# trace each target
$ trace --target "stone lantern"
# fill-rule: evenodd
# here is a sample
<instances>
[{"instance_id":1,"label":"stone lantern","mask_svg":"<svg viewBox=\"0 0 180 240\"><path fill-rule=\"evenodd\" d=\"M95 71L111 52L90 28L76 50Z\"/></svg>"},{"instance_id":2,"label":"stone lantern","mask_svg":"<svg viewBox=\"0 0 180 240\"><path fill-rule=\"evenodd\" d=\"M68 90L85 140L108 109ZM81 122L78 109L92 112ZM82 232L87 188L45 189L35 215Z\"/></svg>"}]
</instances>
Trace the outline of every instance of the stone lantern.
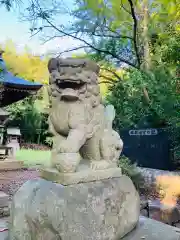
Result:
<instances>
[{"instance_id":1,"label":"stone lantern","mask_svg":"<svg viewBox=\"0 0 180 240\"><path fill-rule=\"evenodd\" d=\"M7 139L6 146L12 148L11 155L11 156L15 157L16 156L16 152L20 149L20 139L21 135L20 130L19 128L7 128Z\"/></svg>"}]
</instances>

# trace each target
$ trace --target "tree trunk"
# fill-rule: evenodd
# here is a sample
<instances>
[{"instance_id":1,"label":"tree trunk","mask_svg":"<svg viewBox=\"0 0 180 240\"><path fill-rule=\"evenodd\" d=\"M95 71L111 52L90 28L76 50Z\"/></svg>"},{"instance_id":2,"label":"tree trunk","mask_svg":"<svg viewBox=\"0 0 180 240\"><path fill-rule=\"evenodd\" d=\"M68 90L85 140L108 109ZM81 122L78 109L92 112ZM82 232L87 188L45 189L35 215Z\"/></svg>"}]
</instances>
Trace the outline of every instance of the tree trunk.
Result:
<instances>
[{"instance_id":1,"label":"tree trunk","mask_svg":"<svg viewBox=\"0 0 180 240\"><path fill-rule=\"evenodd\" d=\"M139 31L140 39L139 46L142 46L143 51L142 52L142 61L141 68L144 72L148 72L151 68L151 58L150 54L149 37L148 29L149 19L149 12L148 8L149 4L148 0L143 0L141 4L140 3L139 15L140 21L139 27ZM150 100L147 88L145 87L143 87L142 91L146 102L148 105L150 102Z\"/></svg>"},{"instance_id":2,"label":"tree trunk","mask_svg":"<svg viewBox=\"0 0 180 240\"><path fill-rule=\"evenodd\" d=\"M149 19L148 4L148 0L143 0L142 9L143 7L143 18L142 22L143 30L142 34L143 42L144 51L143 52L144 62L143 66L144 64L145 71L149 71L151 67L151 60L150 51L149 40L148 27Z\"/></svg>"}]
</instances>

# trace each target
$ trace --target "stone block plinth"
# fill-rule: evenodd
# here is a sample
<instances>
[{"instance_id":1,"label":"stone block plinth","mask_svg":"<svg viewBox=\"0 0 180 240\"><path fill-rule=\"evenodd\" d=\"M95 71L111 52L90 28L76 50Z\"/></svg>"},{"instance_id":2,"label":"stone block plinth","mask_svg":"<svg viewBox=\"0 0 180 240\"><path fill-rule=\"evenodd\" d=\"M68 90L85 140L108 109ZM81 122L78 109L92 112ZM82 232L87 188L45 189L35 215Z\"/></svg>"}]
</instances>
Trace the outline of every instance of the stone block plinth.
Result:
<instances>
[{"instance_id":1,"label":"stone block plinth","mask_svg":"<svg viewBox=\"0 0 180 240\"><path fill-rule=\"evenodd\" d=\"M68 185L80 183L91 182L107 179L113 178L117 178L122 176L122 172L120 168L116 167L117 168L111 168L100 170L96 170L86 169L79 172L66 173L62 173L57 170L58 169L52 168L41 168L40 171L40 176L46 180L49 180L54 182L59 183L63 185Z\"/></svg>"},{"instance_id":2,"label":"stone block plinth","mask_svg":"<svg viewBox=\"0 0 180 240\"><path fill-rule=\"evenodd\" d=\"M140 203L139 196L131 180L126 176L122 175L121 177L84 183L75 184L66 186L42 179L30 180L23 185L14 196L11 208L11 213L9 231L9 239L23 240L26 239L71 240L69 239L78 240L109 240L120 239L125 236L128 232L132 231L138 222L140 211Z\"/></svg>"}]
</instances>

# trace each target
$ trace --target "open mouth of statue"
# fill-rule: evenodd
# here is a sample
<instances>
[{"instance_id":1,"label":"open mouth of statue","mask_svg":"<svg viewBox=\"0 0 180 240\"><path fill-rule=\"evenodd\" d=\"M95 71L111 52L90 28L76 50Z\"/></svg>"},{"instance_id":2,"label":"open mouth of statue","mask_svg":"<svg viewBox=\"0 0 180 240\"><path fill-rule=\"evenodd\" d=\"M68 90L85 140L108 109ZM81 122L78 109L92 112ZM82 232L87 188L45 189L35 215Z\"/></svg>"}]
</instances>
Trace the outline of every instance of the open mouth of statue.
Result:
<instances>
[{"instance_id":1,"label":"open mouth of statue","mask_svg":"<svg viewBox=\"0 0 180 240\"><path fill-rule=\"evenodd\" d=\"M85 85L85 83L81 81L77 81L67 80L66 81L62 80L64 81L58 80L57 79L56 83L60 90L61 89L71 89L78 90Z\"/></svg>"},{"instance_id":2,"label":"open mouth of statue","mask_svg":"<svg viewBox=\"0 0 180 240\"><path fill-rule=\"evenodd\" d=\"M85 84L83 81L77 80L75 81L67 79L62 81L58 79L57 81L56 79L56 85L58 86L59 90L61 93L61 99L65 101L75 101L79 99L79 94Z\"/></svg>"}]
</instances>

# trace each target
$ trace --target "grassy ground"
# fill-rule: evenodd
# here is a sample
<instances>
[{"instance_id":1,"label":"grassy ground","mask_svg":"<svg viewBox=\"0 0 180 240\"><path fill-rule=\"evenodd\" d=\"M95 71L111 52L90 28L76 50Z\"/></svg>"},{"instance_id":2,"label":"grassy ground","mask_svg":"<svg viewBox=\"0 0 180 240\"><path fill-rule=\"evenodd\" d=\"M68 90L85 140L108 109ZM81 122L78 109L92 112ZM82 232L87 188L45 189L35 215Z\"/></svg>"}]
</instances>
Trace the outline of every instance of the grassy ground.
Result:
<instances>
[{"instance_id":1,"label":"grassy ground","mask_svg":"<svg viewBox=\"0 0 180 240\"><path fill-rule=\"evenodd\" d=\"M16 159L24 162L25 167L37 167L43 165L44 165L48 166L50 161L50 151L34 150L28 149L30 150L24 149L20 149L16 154Z\"/></svg>"}]
</instances>

